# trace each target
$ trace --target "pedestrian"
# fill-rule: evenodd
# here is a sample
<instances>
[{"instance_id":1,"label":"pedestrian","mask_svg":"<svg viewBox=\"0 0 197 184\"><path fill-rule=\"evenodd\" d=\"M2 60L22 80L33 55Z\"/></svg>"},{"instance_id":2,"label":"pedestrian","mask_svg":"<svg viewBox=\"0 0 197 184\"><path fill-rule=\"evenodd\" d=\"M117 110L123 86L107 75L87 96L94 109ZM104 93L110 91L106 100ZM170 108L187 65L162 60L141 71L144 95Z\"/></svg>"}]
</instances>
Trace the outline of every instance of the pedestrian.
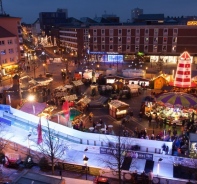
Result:
<instances>
[{"instance_id":1,"label":"pedestrian","mask_svg":"<svg viewBox=\"0 0 197 184\"><path fill-rule=\"evenodd\" d=\"M133 116L133 111L131 109L130 111L130 116L131 120Z\"/></svg>"},{"instance_id":2,"label":"pedestrian","mask_svg":"<svg viewBox=\"0 0 197 184\"><path fill-rule=\"evenodd\" d=\"M154 176L152 170L151 170L148 175L149 183L150 184L154 183L153 182L153 178Z\"/></svg>"}]
</instances>

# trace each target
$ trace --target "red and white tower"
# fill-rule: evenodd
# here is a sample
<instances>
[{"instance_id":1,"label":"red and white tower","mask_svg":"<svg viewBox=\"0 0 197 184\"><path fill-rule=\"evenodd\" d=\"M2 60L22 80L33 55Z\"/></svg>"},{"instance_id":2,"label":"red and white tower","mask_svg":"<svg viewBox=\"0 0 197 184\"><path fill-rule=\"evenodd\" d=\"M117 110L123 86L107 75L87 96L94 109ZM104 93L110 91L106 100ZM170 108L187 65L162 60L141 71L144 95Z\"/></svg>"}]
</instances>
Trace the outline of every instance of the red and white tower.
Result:
<instances>
[{"instance_id":1,"label":"red and white tower","mask_svg":"<svg viewBox=\"0 0 197 184\"><path fill-rule=\"evenodd\" d=\"M191 77L191 58L188 52L184 51L186 52L184 52L180 55L177 67L175 78L173 84L173 86L183 88L195 87L196 86L195 83L192 82Z\"/></svg>"}]
</instances>

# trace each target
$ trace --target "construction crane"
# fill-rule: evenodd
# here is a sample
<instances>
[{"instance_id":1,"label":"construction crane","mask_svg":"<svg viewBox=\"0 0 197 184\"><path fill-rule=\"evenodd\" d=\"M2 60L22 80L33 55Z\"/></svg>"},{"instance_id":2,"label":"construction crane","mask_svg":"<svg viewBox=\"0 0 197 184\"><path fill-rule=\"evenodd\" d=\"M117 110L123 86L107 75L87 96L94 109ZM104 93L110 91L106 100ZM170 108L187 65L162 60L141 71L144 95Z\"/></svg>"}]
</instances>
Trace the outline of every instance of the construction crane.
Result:
<instances>
[{"instance_id":1,"label":"construction crane","mask_svg":"<svg viewBox=\"0 0 197 184\"><path fill-rule=\"evenodd\" d=\"M2 0L0 0L0 15L6 14L5 13L3 9L3 7Z\"/></svg>"}]
</instances>

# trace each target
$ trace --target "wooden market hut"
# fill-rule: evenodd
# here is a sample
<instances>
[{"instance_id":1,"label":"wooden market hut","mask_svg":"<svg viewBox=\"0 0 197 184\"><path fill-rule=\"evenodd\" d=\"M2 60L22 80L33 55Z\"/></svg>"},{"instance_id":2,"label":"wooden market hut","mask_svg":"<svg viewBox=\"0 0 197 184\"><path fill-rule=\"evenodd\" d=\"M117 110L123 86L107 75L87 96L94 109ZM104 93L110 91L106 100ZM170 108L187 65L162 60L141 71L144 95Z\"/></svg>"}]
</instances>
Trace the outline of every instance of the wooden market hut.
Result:
<instances>
[{"instance_id":1,"label":"wooden market hut","mask_svg":"<svg viewBox=\"0 0 197 184\"><path fill-rule=\"evenodd\" d=\"M162 89L162 87L168 84L168 81L164 74L162 74L158 76L153 80L154 84L154 89Z\"/></svg>"},{"instance_id":2,"label":"wooden market hut","mask_svg":"<svg viewBox=\"0 0 197 184\"><path fill-rule=\"evenodd\" d=\"M125 117L128 113L129 105L130 104L127 104L121 101L117 100L111 100L113 101L109 102L109 114L113 117L118 119L121 118Z\"/></svg>"}]
</instances>

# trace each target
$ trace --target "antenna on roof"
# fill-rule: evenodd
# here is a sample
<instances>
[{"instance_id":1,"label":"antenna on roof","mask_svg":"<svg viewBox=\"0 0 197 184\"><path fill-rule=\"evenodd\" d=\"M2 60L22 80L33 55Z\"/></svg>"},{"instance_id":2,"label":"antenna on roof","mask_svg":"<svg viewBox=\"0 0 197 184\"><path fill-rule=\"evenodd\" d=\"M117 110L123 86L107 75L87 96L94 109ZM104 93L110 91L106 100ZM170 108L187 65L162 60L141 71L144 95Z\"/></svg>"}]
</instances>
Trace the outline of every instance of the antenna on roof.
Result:
<instances>
[{"instance_id":1,"label":"antenna on roof","mask_svg":"<svg viewBox=\"0 0 197 184\"><path fill-rule=\"evenodd\" d=\"M3 9L3 7L2 0L0 0L0 15L4 15L5 13Z\"/></svg>"}]
</instances>

